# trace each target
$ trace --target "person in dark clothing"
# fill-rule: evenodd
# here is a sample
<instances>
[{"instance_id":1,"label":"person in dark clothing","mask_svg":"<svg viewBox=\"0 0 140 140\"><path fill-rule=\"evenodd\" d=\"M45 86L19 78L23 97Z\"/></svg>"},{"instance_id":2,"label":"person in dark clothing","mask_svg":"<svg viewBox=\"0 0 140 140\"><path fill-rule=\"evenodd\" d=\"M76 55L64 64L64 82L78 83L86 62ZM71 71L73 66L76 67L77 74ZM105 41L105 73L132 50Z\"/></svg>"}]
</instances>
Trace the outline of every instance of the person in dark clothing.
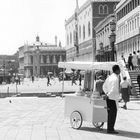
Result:
<instances>
[{"instance_id":1,"label":"person in dark clothing","mask_svg":"<svg viewBox=\"0 0 140 140\"><path fill-rule=\"evenodd\" d=\"M17 86L18 84L18 77L16 75L15 80Z\"/></svg>"},{"instance_id":2,"label":"person in dark clothing","mask_svg":"<svg viewBox=\"0 0 140 140\"><path fill-rule=\"evenodd\" d=\"M128 68L129 70L133 70L134 68L132 61L133 56L132 55L131 53L128 58Z\"/></svg>"},{"instance_id":3,"label":"person in dark clothing","mask_svg":"<svg viewBox=\"0 0 140 140\"><path fill-rule=\"evenodd\" d=\"M82 76L83 75L79 74L79 86L81 86Z\"/></svg>"},{"instance_id":4,"label":"person in dark clothing","mask_svg":"<svg viewBox=\"0 0 140 140\"><path fill-rule=\"evenodd\" d=\"M18 76L18 82L20 86L20 80L21 82L20 76Z\"/></svg>"},{"instance_id":5,"label":"person in dark clothing","mask_svg":"<svg viewBox=\"0 0 140 140\"><path fill-rule=\"evenodd\" d=\"M51 85L50 80L50 75L48 75L47 78L47 86Z\"/></svg>"},{"instance_id":6,"label":"person in dark clothing","mask_svg":"<svg viewBox=\"0 0 140 140\"><path fill-rule=\"evenodd\" d=\"M139 93L140 91L140 75L138 75L137 78L137 82L139 86Z\"/></svg>"},{"instance_id":7,"label":"person in dark clothing","mask_svg":"<svg viewBox=\"0 0 140 140\"><path fill-rule=\"evenodd\" d=\"M32 74L32 84L34 81L34 76Z\"/></svg>"},{"instance_id":8,"label":"person in dark clothing","mask_svg":"<svg viewBox=\"0 0 140 140\"><path fill-rule=\"evenodd\" d=\"M74 83L76 85L77 85L76 82L76 77L74 73L72 73L72 87Z\"/></svg>"}]
</instances>

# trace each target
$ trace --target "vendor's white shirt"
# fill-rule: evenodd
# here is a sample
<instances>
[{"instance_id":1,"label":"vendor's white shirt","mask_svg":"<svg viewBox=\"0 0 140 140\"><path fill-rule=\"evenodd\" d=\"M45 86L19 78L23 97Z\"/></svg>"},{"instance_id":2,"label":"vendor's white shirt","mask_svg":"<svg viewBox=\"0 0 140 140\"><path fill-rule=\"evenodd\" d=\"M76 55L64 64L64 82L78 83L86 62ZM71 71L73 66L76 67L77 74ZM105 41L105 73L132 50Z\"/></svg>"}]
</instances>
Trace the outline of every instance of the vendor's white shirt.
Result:
<instances>
[{"instance_id":1,"label":"vendor's white shirt","mask_svg":"<svg viewBox=\"0 0 140 140\"><path fill-rule=\"evenodd\" d=\"M117 75L114 73L112 73L105 81L103 85L103 90L107 95L109 98L109 99L113 100L118 101L119 97L119 79L118 75Z\"/></svg>"}]
</instances>

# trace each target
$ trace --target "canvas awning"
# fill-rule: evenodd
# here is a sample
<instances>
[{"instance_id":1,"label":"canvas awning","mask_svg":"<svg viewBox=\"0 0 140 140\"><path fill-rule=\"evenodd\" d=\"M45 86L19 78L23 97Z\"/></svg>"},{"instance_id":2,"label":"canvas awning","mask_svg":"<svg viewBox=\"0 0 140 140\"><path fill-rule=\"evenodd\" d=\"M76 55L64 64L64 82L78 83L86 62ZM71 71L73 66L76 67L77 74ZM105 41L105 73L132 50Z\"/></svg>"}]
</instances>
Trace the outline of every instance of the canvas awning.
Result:
<instances>
[{"instance_id":1,"label":"canvas awning","mask_svg":"<svg viewBox=\"0 0 140 140\"><path fill-rule=\"evenodd\" d=\"M63 68L69 69L84 70L107 70L111 71L112 70L112 66L116 64L118 64L122 70L123 68L124 70L123 62L117 61L119 62L87 62L77 61L73 61L71 62L60 62L58 63L58 67Z\"/></svg>"}]
</instances>

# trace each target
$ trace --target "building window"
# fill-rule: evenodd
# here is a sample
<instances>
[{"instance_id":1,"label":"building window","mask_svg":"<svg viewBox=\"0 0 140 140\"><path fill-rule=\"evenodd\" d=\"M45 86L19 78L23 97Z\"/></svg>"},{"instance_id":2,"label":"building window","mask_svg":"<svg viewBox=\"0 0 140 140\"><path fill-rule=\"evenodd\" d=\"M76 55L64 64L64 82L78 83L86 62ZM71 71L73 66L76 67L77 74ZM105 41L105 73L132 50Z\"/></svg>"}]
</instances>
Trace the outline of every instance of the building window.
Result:
<instances>
[{"instance_id":1,"label":"building window","mask_svg":"<svg viewBox=\"0 0 140 140\"><path fill-rule=\"evenodd\" d=\"M137 18L137 27L139 27L139 15Z\"/></svg>"},{"instance_id":2,"label":"building window","mask_svg":"<svg viewBox=\"0 0 140 140\"><path fill-rule=\"evenodd\" d=\"M43 57L43 62L45 65L46 61L46 56L45 55L41 56Z\"/></svg>"},{"instance_id":3,"label":"building window","mask_svg":"<svg viewBox=\"0 0 140 140\"><path fill-rule=\"evenodd\" d=\"M130 32L132 28L131 26L132 26L131 21L130 20Z\"/></svg>"},{"instance_id":4,"label":"building window","mask_svg":"<svg viewBox=\"0 0 140 140\"><path fill-rule=\"evenodd\" d=\"M70 44L72 44L72 33L70 33Z\"/></svg>"},{"instance_id":5,"label":"building window","mask_svg":"<svg viewBox=\"0 0 140 140\"><path fill-rule=\"evenodd\" d=\"M73 41L74 43L76 36L75 38L76 32L77 31L73 31Z\"/></svg>"},{"instance_id":6,"label":"building window","mask_svg":"<svg viewBox=\"0 0 140 140\"><path fill-rule=\"evenodd\" d=\"M33 56L30 56L31 64L33 64Z\"/></svg>"},{"instance_id":7,"label":"building window","mask_svg":"<svg viewBox=\"0 0 140 140\"><path fill-rule=\"evenodd\" d=\"M139 6L138 5L137 0L135 0L135 7Z\"/></svg>"},{"instance_id":8,"label":"building window","mask_svg":"<svg viewBox=\"0 0 140 140\"><path fill-rule=\"evenodd\" d=\"M106 4L104 7L104 14L108 14L108 6Z\"/></svg>"},{"instance_id":9,"label":"building window","mask_svg":"<svg viewBox=\"0 0 140 140\"><path fill-rule=\"evenodd\" d=\"M140 43L140 38L138 38L138 50L140 50L140 45L139 47Z\"/></svg>"},{"instance_id":10,"label":"building window","mask_svg":"<svg viewBox=\"0 0 140 140\"><path fill-rule=\"evenodd\" d=\"M135 18L135 30L137 27L137 18Z\"/></svg>"},{"instance_id":11,"label":"building window","mask_svg":"<svg viewBox=\"0 0 140 140\"><path fill-rule=\"evenodd\" d=\"M99 14L103 14L104 11L102 10L104 10L103 5L100 5L99 8Z\"/></svg>"},{"instance_id":12,"label":"building window","mask_svg":"<svg viewBox=\"0 0 140 140\"><path fill-rule=\"evenodd\" d=\"M85 25L83 25L83 39L85 39Z\"/></svg>"},{"instance_id":13,"label":"building window","mask_svg":"<svg viewBox=\"0 0 140 140\"><path fill-rule=\"evenodd\" d=\"M134 20L132 20L132 30L134 30Z\"/></svg>"},{"instance_id":14,"label":"building window","mask_svg":"<svg viewBox=\"0 0 140 140\"><path fill-rule=\"evenodd\" d=\"M129 29L130 23L128 21L127 25L128 23L128 32L129 34Z\"/></svg>"},{"instance_id":15,"label":"building window","mask_svg":"<svg viewBox=\"0 0 140 140\"><path fill-rule=\"evenodd\" d=\"M69 35L67 35L67 45L69 45Z\"/></svg>"},{"instance_id":16,"label":"building window","mask_svg":"<svg viewBox=\"0 0 140 140\"><path fill-rule=\"evenodd\" d=\"M116 5L118 4L114 4L113 9L114 11L116 9Z\"/></svg>"},{"instance_id":17,"label":"building window","mask_svg":"<svg viewBox=\"0 0 140 140\"><path fill-rule=\"evenodd\" d=\"M81 26L79 26L79 39L81 39Z\"/></svg>"},{"instance_id":18,"label":"building window","mask_svg":"<svg viewBox=\"0 0 140 140\"><path fill-rule=\"evenodd\" d=\"M134 9L134 0L132 0L132 9Z\"/></svg>"},{"instance_id":19,"label":"building window","mask_svg":"<svg viewBox=\"0 0 140 140\"><path fill-rule=\"evenodd\" d=\"M89 37L91 33L90 26L90 22L88 22L88 35Z\"/></svg>"}]
</instances>

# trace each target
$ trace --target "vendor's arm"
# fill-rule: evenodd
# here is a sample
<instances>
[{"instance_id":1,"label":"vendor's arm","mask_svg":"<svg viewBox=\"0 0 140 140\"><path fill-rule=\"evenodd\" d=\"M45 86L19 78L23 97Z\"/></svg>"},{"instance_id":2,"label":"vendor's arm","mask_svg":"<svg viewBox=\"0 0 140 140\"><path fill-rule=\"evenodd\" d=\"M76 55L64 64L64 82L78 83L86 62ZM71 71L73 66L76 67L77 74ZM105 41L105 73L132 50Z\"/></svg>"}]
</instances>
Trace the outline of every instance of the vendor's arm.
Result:
<instances>
[{"instance_id":1,"label":"vendor's arm","mask_svg":"<svg viewBox=\"0 0 140 140\"><path fill-rule=\"evenodd\" d=\"M103 99L105 100L109 97L107 96L108 92L108 79L106 79L103 85L103 90L105 94L104 96L103 94Z\"/></svg>"}]
</instances>

